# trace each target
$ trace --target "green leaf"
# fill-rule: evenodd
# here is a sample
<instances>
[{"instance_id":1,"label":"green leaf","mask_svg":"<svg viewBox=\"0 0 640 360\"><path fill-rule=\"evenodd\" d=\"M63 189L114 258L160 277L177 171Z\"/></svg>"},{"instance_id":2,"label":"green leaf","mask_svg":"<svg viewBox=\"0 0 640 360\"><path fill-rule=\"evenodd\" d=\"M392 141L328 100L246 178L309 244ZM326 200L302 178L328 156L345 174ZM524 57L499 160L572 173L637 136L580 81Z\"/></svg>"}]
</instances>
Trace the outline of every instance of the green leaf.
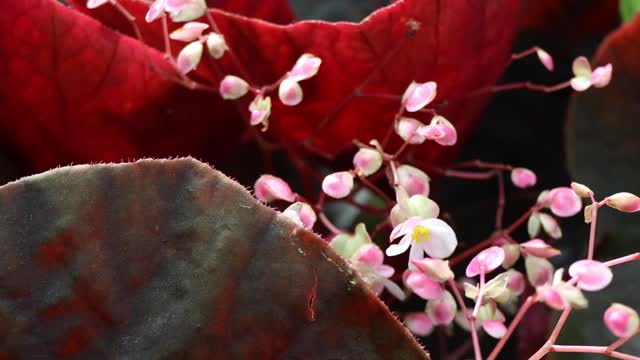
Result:
<instances>
[{"instance_id":1,"label":"green leaf","mask_svg":"<svg viewBox=\"0 0 640 360\"><path fill-rule=\"evenodd\" d=\"M640 0L620 0L620 12L623 22L627 22L631 20L640 9Z\"/></svg>"}]
</instances>

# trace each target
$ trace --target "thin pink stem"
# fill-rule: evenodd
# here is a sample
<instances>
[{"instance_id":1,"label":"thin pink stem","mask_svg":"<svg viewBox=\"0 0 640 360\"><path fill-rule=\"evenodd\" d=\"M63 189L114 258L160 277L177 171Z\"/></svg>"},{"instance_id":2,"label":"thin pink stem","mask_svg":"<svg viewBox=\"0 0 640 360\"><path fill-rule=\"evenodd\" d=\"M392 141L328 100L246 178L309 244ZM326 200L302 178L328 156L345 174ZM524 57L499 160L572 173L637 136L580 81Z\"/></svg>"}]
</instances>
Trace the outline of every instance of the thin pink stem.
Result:
<instances>
[{"instance_id":1,"label":"thin pink stem","mask_svg":"<svg viewBox=\"0 0 640 360\"><path fill-rule=\"evenodd\" d=\"M469 324L471 333L474 352L476 360L482 360L481 350L478 337L477 330L475 324L475 320L469 311L465 304L462 296L454 280L450 278L447 282L452 291L457 302Z\"/></svg>"},{"instance_id":2,"label":"thin pink stem","mask_svg":"<svg viewBox=\"0 0 640 360\"><path fill-rule=\"evenodd\" d=\"M572 308L570 307L566 307L568 308L564 309L558 321L549 338L549 342L553 343L554 345L566 321L572 310Z\"/></svg>"},{"instance_id":3,"label":"thin pink stem","mask_svg":"<svg viewBox=\"0 0 640 360\"><path fill-rule=\"evenodd\" d=\"M608 353L607 351L606 353L607 347L603 346L590 346L568 345L552 345L550 351L555 352L580 353L590 353L607 355L611 357L619 359L632 360L640 360L640 357L615 351Z\"/></svg>"},{"instance_id":4,"label":"thin pink stem","mask_svg":"<svg viewBox=\"0 0 640 360\"><path fill-rule=\"evenodd\" d=\"M524 316L528 311L533 304L537 302L537 295L533 295L528 297L520 308L510 324L505 335L498 342L493 350L488 357L487 360L493 360L497 357L504 346L517 327Z\"/></svg>"},{"instance_id":5,"label":"thin pink stem","mask_svg":"<svg viewBox=\"0 0 640 360\"><path fill-rule=\"evenodd\" d=\"M593 259L594 253L595 243L596 231L597 217L599 206L592 193L590 195L592 203L591 221L590 228L590 233L588 249L588 254L587 258L590 260Z\"/></svg>"},{"instance_id":6,"label":"thin pink stem","mask_svg":"<svg viewBox=\"0 0 640 360\"><path fill-rule=\"evenodd\" d=\"M611 344L606 348L606 353L610 353L612 352L624 344L629 340L635 336L637 334L633 334L633 335L626 337L621 338L617 340Z\"/></svg>"},{"instance_id":7,"label":"thin pink stem","mask_svg":"<svg viewBox=\"0 0 640 360\"><path fill-rule=\"evenodd\" d=\"M456 170L452 170L448 169L450 170L445 170L441 172L444 176L464 179L471 180L486 180L494 176L496 173L495 171L479 172L472 172Z\"/></svg>"},{"instance_id":8,"label":"thin pink stem","mask_svg":"<svg viewBox=\"0 0 640 360\"><path fill-rule=\"evenodd\" d=\"M538 46L535 46L531 48L521 52L512 54L509 64L526 57L535 53L540 49Z\"/></svg>"},{"instance_id":9,"label":"thin pink stem","mask_svg":"<svg viewBox=\"0 0 640 360\"><path fill-rule=\"evenodd\" d=\"M632 254L608 261L604 263L606 266L610 267L625 263L627 262L636 261L640 260L640 252L639 252Z\"/></svg>"}]
</instances>

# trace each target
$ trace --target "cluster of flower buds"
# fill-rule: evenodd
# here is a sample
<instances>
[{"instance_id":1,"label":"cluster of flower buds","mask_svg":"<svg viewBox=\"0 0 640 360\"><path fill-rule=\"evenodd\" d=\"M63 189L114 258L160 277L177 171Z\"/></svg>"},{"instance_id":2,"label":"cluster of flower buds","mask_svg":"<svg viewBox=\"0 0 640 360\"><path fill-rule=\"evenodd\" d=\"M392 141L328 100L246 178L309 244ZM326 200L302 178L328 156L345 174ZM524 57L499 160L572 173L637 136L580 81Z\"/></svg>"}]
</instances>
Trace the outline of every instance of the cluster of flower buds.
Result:
<instances>
[{"instance_id":1,"label":"cluster of flower buds","mask_svg":"<svg viewBox=\"0 0 640 360\"><path fill-rule=\"evenodd\" d=\"M541 193L538 198L538 204L549 209L553 215L560 217L570 217L575 215L582 210L582 201L580 197L572 188L566 187L559 187L551 190L546 190ZM528 231L530 236L534 238L539 234L541 229L551 237L557 239L562 238L562 231L556 219L549 214L537 211L531 214L528 221Z\"/></svg>"},{"instance_id":2,"label":"cluster of flower buds","mask_svg":"<svg viewBox=\"0 0 640 360\"><path fill-rule=\"evenodd\" d=\"M593 71L587 58L582 56L575 59L572 65L572 69L574 76L570 81L571 87L576 91L584 91L593 86L597 88L601 88L608 85L611 79L612 73L612 65L608 64L598 67Z\"/></svg>"},{"instance_id":3,"label":"cluster of flower buds","mask_svg":"<svg viewBox=\"0 0 640 360\"><path fill-rule=\"evenodd\" d=\"M209 28L209 25L201 22L188 22L180 28L172 32L169 37L173 40L189 43L180 51L176 61L177 70L182 74L186 74L192 71L197 67L201 60L204 48L204 44L206 44L208 52L214 59L220 59L228 48L222 34L211 32L203 35L203 32Z\"/></svg>"},{"instance_id":4,"label":"cluster of flower buds","mask_svg":"<svg viewBox=\"0 0 640 360\"><path fill-rule=\"evenodd\" d=\"M292 190L290 186L282 179L271 175L261 175L254 185L254 194L257 199L264 202L270 202L278 200L293 203L283 211L283 215L291 220L298 225L310 230L312 229L317 219L317 215L311 206L305 202L295 201L299 197Z\"/></svg>"}]
</instances>

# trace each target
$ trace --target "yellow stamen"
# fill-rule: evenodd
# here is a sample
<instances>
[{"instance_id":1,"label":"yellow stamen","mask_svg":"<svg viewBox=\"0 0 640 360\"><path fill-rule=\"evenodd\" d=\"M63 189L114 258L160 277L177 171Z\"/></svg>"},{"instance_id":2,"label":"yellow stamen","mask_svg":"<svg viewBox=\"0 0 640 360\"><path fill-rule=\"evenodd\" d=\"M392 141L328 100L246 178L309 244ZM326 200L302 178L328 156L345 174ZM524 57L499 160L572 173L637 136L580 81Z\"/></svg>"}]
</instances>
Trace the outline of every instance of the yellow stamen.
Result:
<instances>
[{"instance_id":1,"label":"yellow stamen","mask_svg":"<svg viewBox=\"0 0 640 360\"><path fill-rule=\"evenodd\" d=\"M416 226L413 230L412 236L412 240L416 243L418 244L423 241L427 241L429 237L430 230L428 228L421 226Z\"/></svg>"}]
</instances>

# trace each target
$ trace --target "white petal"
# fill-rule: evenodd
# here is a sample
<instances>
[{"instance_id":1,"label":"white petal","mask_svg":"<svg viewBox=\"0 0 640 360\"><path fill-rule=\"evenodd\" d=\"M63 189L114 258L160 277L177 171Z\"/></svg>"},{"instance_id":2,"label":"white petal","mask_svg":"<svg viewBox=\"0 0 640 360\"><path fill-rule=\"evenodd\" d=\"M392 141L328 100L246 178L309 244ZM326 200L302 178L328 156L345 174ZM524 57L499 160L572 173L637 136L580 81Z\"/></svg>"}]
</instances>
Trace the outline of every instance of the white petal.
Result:
<instances>
[{"instance_id":1,"label":"white petal","mask_svg":"<svg viewBox=\"0 0 640 360\"><path fill-rule=\"evenodd\" d=\"M380 279L380 281L384 286L393 296L402 301L405 300L406 296L403 290L394 282L388 279L384 278Z\"/></svg>"},{"instance_id":2,"label":"white petal","mask_svg":"<svg viewBox=\"0 0 640 360\"><path fill-rule=\"evenodd\" d=\"M439 219L429 219L425 221L425 225L430 231L428 240L425 242L424 247L425 252L431 257L441 259L449 257L454 251L457 245L457 240L456 235L452 228L445 222Z\"/></svg>"},{"instance_id":3,"label":"white petal","mask_svg":"<svg viewBox=\"0 0 640 360\"><path fill-rule=\"evenodd\" d=\"M408 249L411 244L411 239L410 235L405 235L407 236L403 237L399 243L390 245L386 250L386 255L389 256L395 256L404 253Z\"/></svg>"}]
</instances>

